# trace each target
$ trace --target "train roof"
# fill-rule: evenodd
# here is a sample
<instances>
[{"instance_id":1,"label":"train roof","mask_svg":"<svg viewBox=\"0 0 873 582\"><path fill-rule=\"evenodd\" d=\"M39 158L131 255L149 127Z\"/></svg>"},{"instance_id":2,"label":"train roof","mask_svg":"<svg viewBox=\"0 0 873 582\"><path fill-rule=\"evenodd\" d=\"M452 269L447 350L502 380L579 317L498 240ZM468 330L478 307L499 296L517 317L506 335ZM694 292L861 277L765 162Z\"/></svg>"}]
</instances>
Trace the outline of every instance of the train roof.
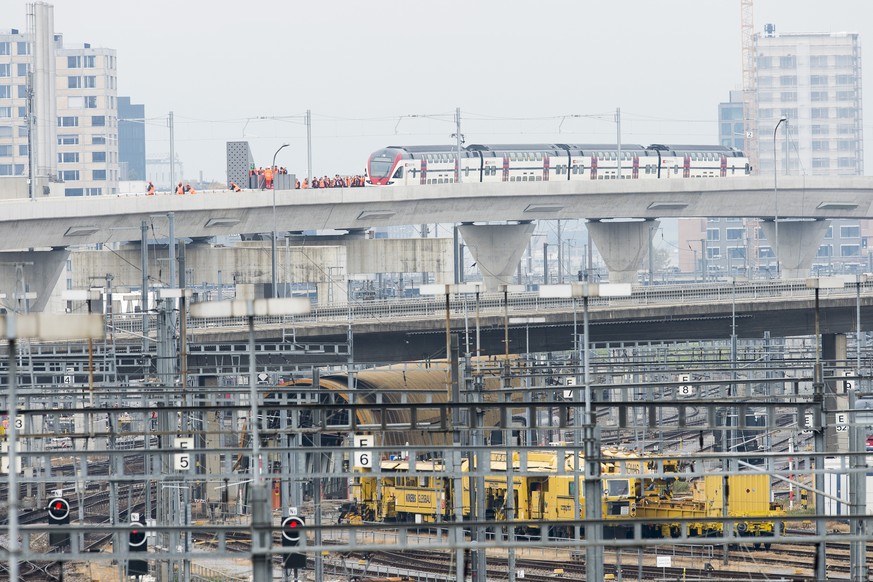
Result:
<instances>
[{"instance_id":1,"label":"train roof","mask_svg":"<svg viewBox=\"0 0 873 582\"><path fill-rule=\"evenodd\" d=\"M659 150L681 151L698 152L732 152L742 154L741 151L729 146L713 145L700 145L678 144L651 144L648 149Z\"/></svg>"},{"instance_id":2,"label":"train roof","mask_svg":"<svg viewBox=\"0 0 873 582\"><path fill-rule=\"evenodd\" d=\"M447 145L417 145L415 146L389 146L384 149L397 149L411 153L430 153L435 152L439 153L446 152L457 152L457 146ZM467 149L462 147L462 150Z\"/></svg>"}]
</instances>

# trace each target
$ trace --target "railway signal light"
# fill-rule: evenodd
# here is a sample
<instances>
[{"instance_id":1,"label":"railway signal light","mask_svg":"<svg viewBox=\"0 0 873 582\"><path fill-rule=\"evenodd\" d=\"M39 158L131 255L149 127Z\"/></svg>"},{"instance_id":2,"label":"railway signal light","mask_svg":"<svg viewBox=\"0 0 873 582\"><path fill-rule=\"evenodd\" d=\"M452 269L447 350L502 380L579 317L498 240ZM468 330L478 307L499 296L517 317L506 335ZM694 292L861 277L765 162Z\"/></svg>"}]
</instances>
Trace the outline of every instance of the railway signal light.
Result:
<instances>
[{"instance_id":1,"label":"railway signal light","mask_svg":"<svg viewBox=\"0 0 873 582\"><path fill-rule=\"evenodd\" d=\"M64 525L69 524L70 508L69 502L65 499L60 497L56 497L49 502L48 509L49 525Z\"/></svg>"},{"instance_id":2,"label":"railway signal light","mask_svg":"<svg viewBox=\"0 0 873 582\"><path fill-rule=\"evenodd\" d=\"M142 523L134 521L130 525L128 544L128 552L148 552L148 547L146 533ZM148 574L148 563L146 560L134 559L129 559L127 569L128 576L139 576Z\"/></svg>"},{"instance_id":3,"label":"railway signal light","mask_svg":"<svg viewBox=\"0 0 873 582\"><path fill-rule=\"evenodd\" d=\"M283 519L281 526L282 547L300 547L301 540L305 533L305 523L302 518L295 516L290 516ZM302 569L306 567L306 554L298 552L294 552L282 555L285 570L293 569Z\"/></svg>"},{"instance_id":4,"label":"railway signal light","mask_svg":"<svg viewBox=\"0 0 873 582\"><path fill-rule=\"evenodd\" d=\"M49 503L47 508L49 525L68 525L70 521L70 506L69 501L61 497L55 497ZM49 533L49 544L55 546L64 545L69 543L69 533Z\"/></svg>"}]
</instances>

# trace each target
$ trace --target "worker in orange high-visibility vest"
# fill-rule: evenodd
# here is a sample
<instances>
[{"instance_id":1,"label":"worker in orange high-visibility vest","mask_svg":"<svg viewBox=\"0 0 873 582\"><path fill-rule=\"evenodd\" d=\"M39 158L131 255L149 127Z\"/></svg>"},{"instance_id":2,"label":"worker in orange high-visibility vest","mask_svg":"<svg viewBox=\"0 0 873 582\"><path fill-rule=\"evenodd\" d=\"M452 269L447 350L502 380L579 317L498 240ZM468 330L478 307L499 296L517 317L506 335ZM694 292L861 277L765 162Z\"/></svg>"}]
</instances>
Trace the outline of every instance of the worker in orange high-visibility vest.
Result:
<instances>
[{"instance_id":1,"label":"worker in orange high-visibility vest","mask_svg":"<svg viewBox=\"0 0 873 582\"><path fill-rule=\"evenodd\" d=\"M180 181L177 186L176 189L176 194L179 195L184 195L185 191L182 182Z\"/></svg>"},{"instance_id":2,"label":"worker in orange high-visibility vest","mask_svg":"<svg viewBox=\"0 0 873 582\"><path fill-rule=\"evenodd\" d=\"M273 170L271 167L267 167L264 171L265 185L266 189L273 189Z\"/></svg>"}]
</instances>

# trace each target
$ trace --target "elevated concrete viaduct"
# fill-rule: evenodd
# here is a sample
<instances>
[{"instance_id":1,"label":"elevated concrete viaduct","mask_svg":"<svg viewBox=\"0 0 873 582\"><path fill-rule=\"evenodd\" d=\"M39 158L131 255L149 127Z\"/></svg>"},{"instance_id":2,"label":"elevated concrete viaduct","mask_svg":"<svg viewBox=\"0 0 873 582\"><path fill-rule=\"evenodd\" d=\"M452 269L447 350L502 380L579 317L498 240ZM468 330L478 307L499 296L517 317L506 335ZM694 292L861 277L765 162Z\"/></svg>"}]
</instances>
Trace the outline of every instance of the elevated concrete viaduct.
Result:
<instances>
[{"instance_id":1,"label":"elevated concrete viaduct","mask_svg":"<svg viewBox=\"0 0 873 582\"><path fill-rule=\"evenodd\" d=\"M873 217L873 177L788 177L779 178L778 191L770 178L632 180L576 182L569 181L453 184L408 187L234 192L226 191L204 192L194 196L144 195L84 198L41 197L34 200L0 197L0 250L63 248L77 244L104 243L139 239L140 221L173 216L176 236L197 239L229 234L327 229L358 230L381 226L433 223L462 224L475 259L489 276L488 284L505 283L510 259L527 244L524 225L540 219L577 218L592 221L591 236L616 283L632 280L654 231L646 222L668 217L705 217L779 219L781 236L776 251L787 277L806 271L830 219L864 219ZM9 272L0 272L0 281L8 280ZM40 255L34 255L31 264L43 261ZM487 226L482 236L473 233Z\"/></svg>"}]
</instances>

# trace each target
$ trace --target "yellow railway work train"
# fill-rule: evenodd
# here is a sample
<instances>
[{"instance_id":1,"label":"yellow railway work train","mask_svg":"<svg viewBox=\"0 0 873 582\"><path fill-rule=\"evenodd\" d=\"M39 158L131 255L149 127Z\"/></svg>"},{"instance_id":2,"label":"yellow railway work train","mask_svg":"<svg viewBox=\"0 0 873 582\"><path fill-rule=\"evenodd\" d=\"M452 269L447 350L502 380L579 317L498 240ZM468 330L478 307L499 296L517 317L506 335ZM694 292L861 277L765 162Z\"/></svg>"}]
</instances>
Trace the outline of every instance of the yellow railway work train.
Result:
<instances>
[{"instance_id":1,"label":"yellow railway work train","mask_svg":"<svg viewBox=\"0 0 873 582\"><path fill-rule=\"evenodd\" d=\"M771 501L770 480L766 474L746 473L727 477L709 476L688 482L678 460L657 456L642 456L619 450L604 450L601 456L602 514L614 536L630 536L634 522L641 523L643 534L652 537L679 537L685 529L687 536L717 536L723 533L722 519L726 517L733 522L736 535L754 537L754 546L769 545L763 538L773 535L776 522L785 514L780 505ZM356 477L352 489L354 500L343 508L340 520L345 523L386 522L430 524L455 520L454 496L459 481L446 476L452 472L451 462L443 459L416 460L381 460L379 472L365 471ZM512 453L512 496L517 533L560 538L569 537L576 522L577 500L580 520L585 518L582 469L584 460L570 451L556 448ZM507 454L493 450L483 471L485 515L479 519L498 522L506 519L508 505ZM459 466L461 511L464 520L471 518L471 499L475 498L477 477L469 475L470 460L462 459ZM725 485L727 489L727 512L723 503ZM686 489L688 493L674 494L676 489Z\"/></svg>"}]
</instances>

